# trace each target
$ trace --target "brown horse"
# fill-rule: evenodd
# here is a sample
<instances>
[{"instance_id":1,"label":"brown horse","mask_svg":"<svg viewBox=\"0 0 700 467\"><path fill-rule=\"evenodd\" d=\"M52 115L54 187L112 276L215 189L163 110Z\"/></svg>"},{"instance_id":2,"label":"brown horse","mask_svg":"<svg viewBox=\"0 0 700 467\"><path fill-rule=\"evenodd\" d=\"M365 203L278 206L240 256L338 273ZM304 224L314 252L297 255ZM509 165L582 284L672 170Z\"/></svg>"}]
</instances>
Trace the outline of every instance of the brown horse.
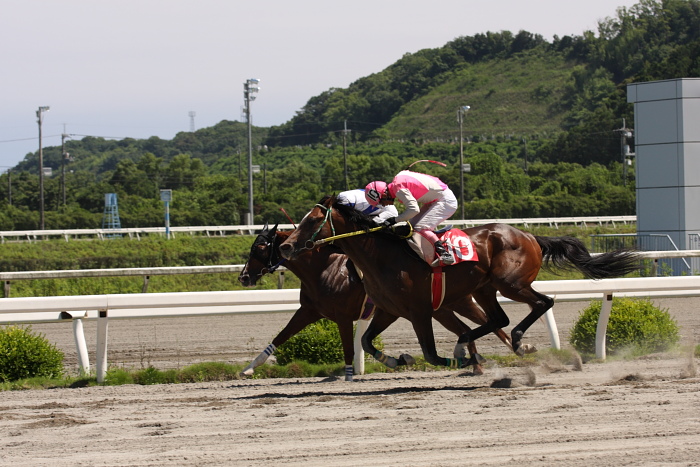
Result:
<instances>
[{"instance_id":1,"label":"brown horse","mask_svg":"<svg viewBox=\"0 0 700 467\"><path fill-rule=\"evenodd\" d=\"M326 317L337 324L342 342L346 369L346 380L352 381L354 349L353 342L353 322L359 319L366 295L364 288L352 267L348 267L346 255L334 247L312 249L294 260L285 262L285 267L301 279L300 306L284 329L275 337L270 345L243 370L242 375L250 375L256 367L264 363L274 350L308 325ZM251 247L249 258L238 279L245 286L254 286L263 275L274 271L283 263L278 248L293 232L277 231L277 224L271 230L266 225ZM433 317L447 329L459 336L470 330L450 309L442 308L433 313ZM454 310L461 315L478 324L486 324L487 316L468 296L456 304ZM373 316L374 328L377 333L372 339L399 318L378 308ZM387 356L373 348L372 355L390 368L411 363L411 355L402 355L398 359ZM498 329L495 334L511 349L510 340L505 332ZM476 375L484 371L477 361L473 368ZM476 348L471 346L468 351L476 353ZM463 351L459 346L457 352Z\"/></svg>"},{"instance_id":2,"label":"brown horse","mask_svg":"<svg viewBox=\"0 0 700 467\"><path fill-rule=\"evenodd\" d=\"M531 287L545 259L545 266L579 270L588 278L597 279L622 276L639 268L639 259L636 253L622 249L592 257L581 241L570 237L547 237L535 236L505 224L494 223L463 230L470 237L478 254L478 261L459 263L445 268L445 296L444 303L447 307L471 293L488 317L488 322L461 335L459 343L470 343L490 332L508 326L509 320L497 299L497 292L512 300L528 304L532 311L511 330L511 341L515 352L522 355L522 338L527 329L554 304L553 299L536 291ZM436 352L431 319L431 267L423 260L406 252L406 243L386 229L378 232L368 232L377 225L370 219L353 209L336 203L334 196L324 198L307 214L294 232L280 247L282 256L291 259L331 236L337 237L335 242L364 273L364 285L367 292L380 307L389 313L410 319L426 359L430 364L461 367L472 363L477 356L472 353L472 359L455 361L439 357ZM364 338L371 338L376 332L371 323L362 340L366 351L371 352L370 343ZM340 234L365 232L361 235L344 237Z\"/></svg>"}]
</instances>

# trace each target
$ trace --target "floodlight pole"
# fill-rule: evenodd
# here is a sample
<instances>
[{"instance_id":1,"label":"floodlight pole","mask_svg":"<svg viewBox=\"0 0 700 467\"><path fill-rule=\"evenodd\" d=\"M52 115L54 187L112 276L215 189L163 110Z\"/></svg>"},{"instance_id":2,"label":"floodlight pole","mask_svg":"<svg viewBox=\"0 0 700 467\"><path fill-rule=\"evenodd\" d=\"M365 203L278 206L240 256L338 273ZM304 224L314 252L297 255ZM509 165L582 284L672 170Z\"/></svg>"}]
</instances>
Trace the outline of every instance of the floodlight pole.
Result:
<instances>
[{"instance_id":1,"label":"floodlight pole","mask_svg":"<svg viewBox=\"0 0 700 467\"><path fill-rule=\"evenodd\" d=\"M40 230L45 230L45 220L44 197L44 178L43 159L42 136L42 132L43 114L51 109L49 106L40 106L36 112L39 131L39 165L40 205Z\"/></svg>"},{"instance_id":2,"label":"floodlight pole","mask_svg":"<svg viewBox=\"0 0 700 467\"><path fill-rule=\"evenodd\" d=\"M252 150L252 133L251 110L251 102L256 98L251 94L258 92L260 88L256 85L259 83L259 79L250 78L244 84L245 111L247 123L248 151L248 172L249 194L249 202L248 206L249 212L247 225L253 225L254 223L253 183Z\"/></svg>"},{"instance_id":3,"label":"floodlight pole","mask_svg":"<svg viewBox=\"0 0 700 467\"><path fill-rule=\"evenodd\" d=\"M470 108L470 106L461 106L457 112L457 117L459 125L460 161L459 169L460 173L460 199L461 219L464 220L465 218L464 203L464 167L463 144L463 123L464 117L466 113Z\"/></svg>"}]
</instances>

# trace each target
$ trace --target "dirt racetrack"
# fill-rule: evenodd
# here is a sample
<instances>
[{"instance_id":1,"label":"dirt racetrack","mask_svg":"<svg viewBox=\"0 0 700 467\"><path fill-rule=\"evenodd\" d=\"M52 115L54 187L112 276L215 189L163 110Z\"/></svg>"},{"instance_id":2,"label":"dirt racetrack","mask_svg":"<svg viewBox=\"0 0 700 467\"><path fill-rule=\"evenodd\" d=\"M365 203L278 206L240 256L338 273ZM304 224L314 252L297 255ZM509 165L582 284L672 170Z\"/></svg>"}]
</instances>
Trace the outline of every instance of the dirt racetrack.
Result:
<instances>
[{"instance_id":1,"label":"dirt racetrack","mask_svg":"<svg viewBox=\"0 0 700 467\"><path fill-rule=\"evenodd\" d=\"M333 378L254 380L172 385L102 387L4 392L0 394L0 465L25 466L112 466L211 465L274 466L284 465L327 466L379 465L384 466L536 465L592 466L655 465L700 465L700 381L696 360L687 350L671 355L656 355L638 360L583 364L582 370L550 362L535 368L490 368L480 377L465 371L413 372L357 376L352 384ZM289 319L290 313L151 320L111 320L109 327L109 361L111 365L176 367L199 361L246 362L258 354ZM686 348L700 341L700 298L654 300L678 321ZM415 337L407 322L399 322L383 335L387 353L419 353ZM66 353L68 366L75 368L75 351L70 324L33 325ZM568 332L585 303L558 303L554 310L564 349L568 346ZM543 325L537 322L525 338L542 349L550 344ZM442 354L450 355L455 339L436 324L437 343ZM508 352L493 336L479 343L482 354L496 354ZM84 326L91 358L94 363L94 322ZM506 309L514 322L522 318L525 310L514 306Z\"/></svg>"}]
</instances>

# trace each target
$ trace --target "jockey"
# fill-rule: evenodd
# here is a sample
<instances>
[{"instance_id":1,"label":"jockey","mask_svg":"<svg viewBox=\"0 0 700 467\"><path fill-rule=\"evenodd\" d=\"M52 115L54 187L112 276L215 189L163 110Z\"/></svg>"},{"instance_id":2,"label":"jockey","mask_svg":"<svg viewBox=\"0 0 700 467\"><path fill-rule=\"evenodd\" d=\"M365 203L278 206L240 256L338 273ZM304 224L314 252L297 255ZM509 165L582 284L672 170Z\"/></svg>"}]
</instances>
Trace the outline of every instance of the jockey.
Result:
<instances>
[{"instance_id":1,"label":"jockey","mask_svg":"<svg viewBox=\"0 0 700 467\"><path fill-rule=\"evenodd\" d=\"M344 205L350 206L363 213L369 216L371 216L376 223L381 224L390 218L394 218L398 216L398 211L394 205L382 206L384 205L373 205L368 202L365 196L365 191L362 189L356 189L342 192L337 195L337 201Z\"/></svg>"},{"instance_id":2,"label":"jockey","mask_svg":"<svg viewBox=\"0 0 700 467\"><path fill-rule=\"evenodd\" d=\"M373 206L384 206L391 205L397 199L404 204L406 209L402 214L384 221L384 225L392 225L397 222L411 220L415 231L433 243L441 262L446 265L452 264L456 261L453 255L438 238L434 231L436 227L456 212L458 205L456 198L447 185L438 178L430 175L405 170L398 173L389 184L382 181L372 181L365 187L365 195L367 202Z\"/></svg>"}]
</instances>

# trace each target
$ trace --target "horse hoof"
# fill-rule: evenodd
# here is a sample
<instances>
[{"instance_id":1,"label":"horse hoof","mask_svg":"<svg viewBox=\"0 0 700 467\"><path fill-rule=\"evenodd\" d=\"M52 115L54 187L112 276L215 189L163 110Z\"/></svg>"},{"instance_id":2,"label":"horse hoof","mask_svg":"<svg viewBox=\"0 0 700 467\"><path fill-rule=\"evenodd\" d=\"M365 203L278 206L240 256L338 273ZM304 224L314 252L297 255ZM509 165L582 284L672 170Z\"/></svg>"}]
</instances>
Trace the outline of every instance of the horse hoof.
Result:
<instances>
[{"instance_id":1,"label":"horse hoof","mask_svg":"<svg viewBox=\"0 0 700 467\"><path fill-rule=\"evenodd\" d=\"M473 374L479 376L484 374L483 367L480 365L473 365Z\"/></svg>"},{"instance_id":2,"label":"horse hoof","mask_svg":"<svg viewBox=\"0 0 700 467\"><path fill-rule=\"evenodd\" d=\"M391 369L396 369L399 364L398 360L393 357L387 357L387 360L384 362L385 366Z\"/></svg>"},{"instance_id":3,"label":"horse hoof","mask_svg":"<svg viewBox=\"0 0 700 467\"><path fill-rule=\"evenodd\" d=\"M400 363L407 366L411 366L416 364L416 361L411 355L407 354L401 354L399 360Z\"/></svg>"},{"instance_id":4,"label":"horse hoof","mask_svg":"<svg viewBox=\"0 0 700 467\"><path fill-rule=\"evenodd\" d=\"M473 366L475 367L486 361L480 354L476 353L474 353L468 360L461 365L461 368L465 368L469 366Z\"/></svg>"},{"instance_id":5,"label":"horse hoof","mask_svg":"<svg viewBox=\"0 0 700 467\"><path fill-rule=\"evenodd\" d=\"M253 375L254 371L254 368L250 367L247 367L247 368L242 371L241 370L240 376L249 376Z\"/></svg>"},{"instance_id":6,"label":"horse hoof","mask_svg":"<svg viewBox=\"0 0 700 467\"><path fill-rule=\"evenodd\" d=\"M455 347L453 354L454 354L454 358L458 359L462 358L466 358L468 354L467 344L462 344L458 343Z\"/></svg>"},{"instance_id":7,"label":"horse hoof","mask_svg":"<svg viewBox=\"0 0 700 467\"><path fill-rule=\"evenodd\" d=\"M351 375L346 375L345 377L345 381L348 382L352 382L353 380L353 376Z\"/></svg>"}]
</instances>

